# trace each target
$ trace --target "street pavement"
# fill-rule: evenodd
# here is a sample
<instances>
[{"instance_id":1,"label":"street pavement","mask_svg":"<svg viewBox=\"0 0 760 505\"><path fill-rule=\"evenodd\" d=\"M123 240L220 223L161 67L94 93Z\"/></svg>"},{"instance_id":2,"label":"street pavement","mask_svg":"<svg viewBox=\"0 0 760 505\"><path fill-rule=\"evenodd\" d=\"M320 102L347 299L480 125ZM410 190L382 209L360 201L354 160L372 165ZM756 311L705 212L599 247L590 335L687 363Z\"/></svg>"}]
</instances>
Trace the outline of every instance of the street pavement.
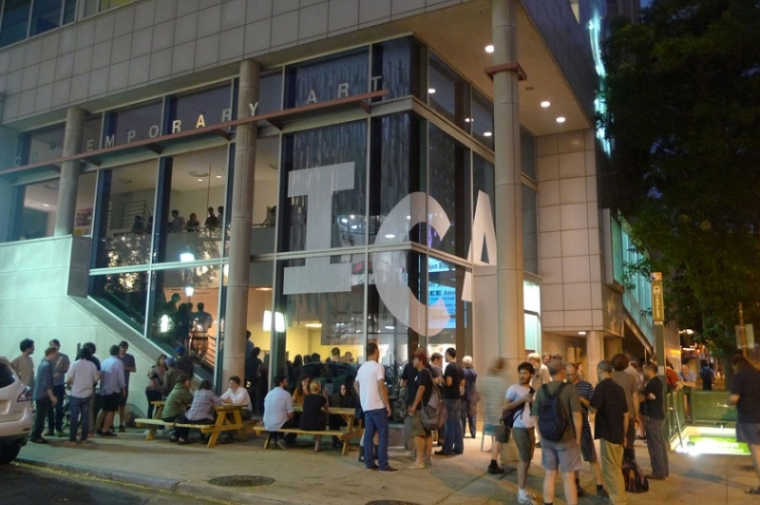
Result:
<instances>
[{"instance_id":1,"label":"street pavement","mask_svg":"<svg viewBox=\"0 0 760 505\"><path fill-rule=\"evenodd\" d=\"M97 438L93 444L70 447L54 439L50 445L30 444L22 449L19 462L77 474L82 474L197 497L204 497L236 503L254 503L264 505L311 504L350 505L365 504L374 500L405 501L423 505L472 505L515 504L517 487L514 470L502 476L487 475L489 453L480 451L481 439L465 439L464 455L447 458L434 456L433 468L425 470L407 469L413 461L401 447L391 449L391 465L401 470L396 475L367 471L357 460L358 450L354 445L348 456L341 456L339 449L330 449L324 443L322 452L314 454L312 443L305 440L300 446L286 450L273 449L263 450L263 438L252 437L245 443L238 442L210 449L199 443L183 446L170 443L165 435L147 443L141 430L130 430L114 439ZM745 494L745 490L758 484L749 456L691 456L671 452L670 457L670 478L664 481L650 481L649 493L628 495L629 505L685 504L692 505L759 505L760 497ZM216 476L267 476L276 480L272 484L254 487L221 487L210 484L208 480ZM530 469L528 488L540 498L544 471L540 467L540 448ZM580 481L590 496L581 498L579 504L606 503L594 496L595 484L585 464ZM645 473L650 470L646 445L637 441L637 458ZM558 479L555 505L566 505L561 484ZM486 440L484 450L488 450L490 443Z\"/></svg>"}]
</instances>

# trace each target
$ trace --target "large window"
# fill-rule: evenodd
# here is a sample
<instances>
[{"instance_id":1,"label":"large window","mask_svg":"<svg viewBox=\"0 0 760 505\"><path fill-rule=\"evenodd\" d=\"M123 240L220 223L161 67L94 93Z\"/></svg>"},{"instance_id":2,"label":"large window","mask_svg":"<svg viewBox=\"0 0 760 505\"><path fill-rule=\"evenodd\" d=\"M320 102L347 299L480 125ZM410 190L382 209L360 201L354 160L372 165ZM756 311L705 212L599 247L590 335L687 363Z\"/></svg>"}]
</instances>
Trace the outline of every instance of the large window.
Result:
<instances>
[{"instance_id":1,"label":"large window","mask_svg":"<svg viewBox=\"0 0 760 505\"><path fill-rule=\"evenodd\" d=\"M429 59L428 80L428 104L435 110L458 126L464 129L468 124L464 119L470 119L469 108L469 84L464 80L442 60L432 54Z\"/></svg>"},{"instance_id":2,"label":"large window","mask_svg":"<svg viewBox=\"0 0 760 505\"><path fill-rule=\"evenodd\" d=\"M32 3L28 0L7 0L3 1L2 21L0 25L0 47L5 46L23 40L29 36L34 36L73 22L75 18L76 0L36 0Z\"/></svg>"},{"instance_id":3,"label":"large window","mask_svg":"<svg viewBox=\"0 0 760 505\"><path fill-rule=\"evenodd\" d=\"M85 17L117 7L133 2L134 0L84 0L84 15Z\"/></svg>"},{"instance_id":4,"label":"large window","mask_svg":"<svg viewBox=\"0 0 760 505\"><path fill-rule=\"evenodd\" d=\"M59 186L59 178L32 184L15 186L12 200L12 226L10 240L24 240L50 237L54 234Z\"/></svg>"},{"instance_id":5,"label":"large window","mask_svg":"<svg viewBox=\"0 0 760 505\"><path fill-rule=\"evenodd\" d=\"M537 197L535 191L524 185L522 187L522 209L523 255L523 266L525 271L536 274L539 274L538 263L538 227L537 204Z\"/></svg>"},{"instance_id":6,"label":"large window","mask_svg":"<svg viewBox=\"0 0 760 505\"><path fill-rule=\"evenodd\" d=\"M286 81L285 96L286 108L292 108L364 93L369 90L369 60L368 47L330 56L314 61L309 61L288 66L286 70Z\"/></svg>"},{"instance_id":7,"label":"large window","mask_svg":"<svg viewBox=\"0 0 760 505\"><path fill-rule=\"evenodd\" d=\"M34 164L59 158L63 156L63 147L65 131L65 125L60 124L53 127L42 129L22 135L19 150L19 165L28 164Z\"/></svg>"},{"instance_id":8,"label":"large window","mask_svg":"<svg viewBox=\"0 0 760 505\"><path fill-rule=\"evenodd\" d=\"M126 144L159 136L161 132L163 101L159 100L126 109L110 112L106 118L106 132L103 147L109 147Z\"/></svg>"},{"instance_id":9,"label":"large window","mask_svg":"<svg viewBox=\"0 0 760 505\"><path fill-rule=\"evenodd\" d=\"M232 87L229 82L212 88L185 94L168 97L168 112L166 133L168 134L205 127L232 120L233 116L231 91Z\"/></svg>"}]
</instances>

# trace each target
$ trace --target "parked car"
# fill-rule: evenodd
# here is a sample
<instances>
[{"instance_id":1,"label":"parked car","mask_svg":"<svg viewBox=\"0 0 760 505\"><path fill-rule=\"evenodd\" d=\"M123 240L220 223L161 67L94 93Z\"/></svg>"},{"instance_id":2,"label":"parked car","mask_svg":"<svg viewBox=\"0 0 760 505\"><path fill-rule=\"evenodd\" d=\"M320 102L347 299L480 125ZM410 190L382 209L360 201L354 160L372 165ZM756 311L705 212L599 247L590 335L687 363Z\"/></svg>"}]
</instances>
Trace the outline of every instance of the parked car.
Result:
<instances>
[{"instance_id":1,"label":"parked car","mask_svg":"<svg viewBox=\"0 0 760 505\"><path fill-rule=\"evenodd\" d=\"M6 358L0 356L0 464L7 464L15 460L22 446L26 444L31 433L33 421L32 404L32 390L20 382Z\"/></svg>"}]
</instances>

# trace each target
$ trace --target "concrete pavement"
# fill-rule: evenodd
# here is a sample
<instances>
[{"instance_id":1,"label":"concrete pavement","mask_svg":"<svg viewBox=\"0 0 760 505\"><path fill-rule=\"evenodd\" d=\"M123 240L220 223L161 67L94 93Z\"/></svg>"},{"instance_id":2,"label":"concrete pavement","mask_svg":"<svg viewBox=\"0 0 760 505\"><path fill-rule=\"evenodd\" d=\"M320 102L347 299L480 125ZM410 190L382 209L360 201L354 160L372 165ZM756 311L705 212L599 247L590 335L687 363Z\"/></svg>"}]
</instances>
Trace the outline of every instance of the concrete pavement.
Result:
<instances>
[{"instance_id":1,"label":"concrete pavement","mask_svg":"<svg viewBox=\"0 0 760 505\"><path fill-rule=\"evenodd\" d=\"M210 450L200 443L184 446L170 443L166 436L147 443L141 430L130 430L116 439L97 438L93 444L69 447L55 439L48 445L30 444L22 449L19 462L145 486L177 493L214 498L237 503L254 503L266 505L306 504L355 505L377 500L396 500L413 502L422 505L473 505L516 504L516 473L495 477L486 473L490 455L480 451L480 440L465 439L465 454L451 458L434 457L433 468L426 470L407 469L412 461L402 448L391 449L391 465L402 470L395 474L368 472L357 460L358 452L354 446L348 456L341 457L339 449L331 450L325 444L322 452L314 454L312 442L284 451L276 449L262 450L263 438L251 437L248 442L222 445ZM665 481L650 481L649 493L628 495L629 505L678 504L731 505L760 504L760 496L747 495L743 491L758 484L750 458L738 456L692 456L670 453L670 478ZM274 478L273 484L257 487L217 487L206 482L211 478L232 475L256 475ZM528 489L540 497L544 473L540 466L540 449L530 470ZM580 482L591 496L580 499L579 504L606 503L592 496L596 487L586 464ZM637 459L646 473L650 470L646 445L637 445ZM555 504L565 505L562 486L558 483Z\"/></svg>"}]
</instances>

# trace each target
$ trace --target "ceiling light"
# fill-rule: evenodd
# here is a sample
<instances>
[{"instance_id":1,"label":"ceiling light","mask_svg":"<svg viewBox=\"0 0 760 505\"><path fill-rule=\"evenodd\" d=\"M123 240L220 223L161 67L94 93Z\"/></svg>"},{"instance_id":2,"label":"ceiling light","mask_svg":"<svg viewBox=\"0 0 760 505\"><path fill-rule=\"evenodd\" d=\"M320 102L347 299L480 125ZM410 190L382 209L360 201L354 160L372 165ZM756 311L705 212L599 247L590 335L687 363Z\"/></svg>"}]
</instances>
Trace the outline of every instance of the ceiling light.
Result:
<instances>
[{"instance_id":1,"label":"ceiling light","mask_svg":"<svg viewBox=\"0 0 760 505\"><path fill-rule=\"evenodd\" d=\"M540 104L541 107L543 108L547 108L552 104L548 101L542 101Z\"/></svg>"},{"instance_id":2,"label":"ceiling light","mask_svg":"<svg viewBox=\"0 0 760 505\"><path fill-rule=\"evenodd\" d=\"M270 287L257 287L256 290L259 291L265 292L272 291L272 288Z\"/></svg>"},{"instance_id":3,"label":"ceiling light","mask_svg":"<svg viewBox=\"0 0 760 505\"><path fill-rule=\"evenodd\" d=\"M564 123L566 120L566 118L562 116L556 118L556 122L560 123Z\"/></svg>"},{"instance_id":4,"label":"ceiling light","mask_svg":"<svg viewBox=\"0 0 760 505\"><path fill-rule=\"evenodd\" d=\"M588 333L585 331L580 331L579 330L578 335L584 336Z\"/></svg>"},{"instance_id":5,"label":"ceiling light","mask_svg":"<svg viewBox=\"0 0 760 505\"><path fill-rule=\"evenodd\" d=\"M222 176L221 175L217 175L216 178L218 179L222 179Z\"/></svg>"},{"instance_id":6,"label":"ceiling light","mask_svg":"<svg viewBox=\"0 0 760 505\"><path fill-rule=\"evenodd\" d=\"M199 178L196 180L199 182L203 182L203 179Z\"/></svg>"},{"instance_id":7,"label":"ceiling light","mask_svg":"<svg viewBox=\"0 0 760 505\"><path fill-rule=\"evenodd\" d=\"M395 326L387 325L386 324L385 329L392 330L396 329L395 328Z\"/></svg>"},{"instance_id":8,"label":"ceiling light","mask_svg":"<svg viewBox=\"0 0 760 505\"><path fill-rule=\"evenodd\" d=\"M470 122L474 122L474 119L470 118L465 118L465 122L470 123Z\"/></svg>"},{"instance_id":9,"label":"ceiling light","mask_svg":"<svg viewBox=\"0 0 760 505\"><path fill-rule=\"evenodd\" d=\"M397 236L394 234L387 234L386 233L385 238L390 239L394 238Z\"/></svg>"},{"instance_id":10,"label":"ceiling light","mask_svg":"<svg viewBox=\"0 0 760 505\"><path fill-rule=\"evenodd\" d=\"M307 328L321 328L323 324L319 323L308 323L304 325Z\"/></svg>"},{"instance_id":11,"label":"ceiling light","mask_svg":"<svg viewBox=\"0 0 760 505\"><path fill-rule=\"evenodd\" d=\"M494 46L491 44L490 44L485 47L485 51L490 54L494 52Z\"/></svg>"},{"instance_id":12,"label":"ceiling light","mask_svg":"<svg viewBox=\"0 0 760 505\"><path fill-rule=\"evenodd\" d=\"M46 203L42 205L44 206L42 207L50 207L50 205Z\"/></svg>"},{"instance_id":13,"label":"ceiling light","mask_svg":"<svg viewBox=\"0 0 760 505\"><path fill-rule=\"evenodd\" d=\"M434 88L429 88L428 91L429 94L434 94L436 91L436 89Z\"/></svg>"},{"instance_id":14,"label":"ceiling light","mask_svg":"<svg viewBox=\"0 0 760 505\"><path fill-rule=\"evenodd\" d=\"M191 253L182 253L179 255L180 261L181 262L191 262L195 260L195 256Z\"/></svg>"},{"instance_id":15,"label":"ceiling light","mask_svg":"<svg viewBox=\"0 0 760 505\"><path fill-rule=\"evenodd\" d=\"M487 131L483 133L483 136L486 137L490 137L492 136L492 132L488 131Z\"/></svg>"},{"instance_id":16,"label":"ceiling light","mask_svg":"<svg viewBox=\"0 0 760 505\"><path fill-rule=\"evenodd\" d=\"M184 288L185 293L187 297L192 297L194 293L194 287L190 286L188 286Z\"/></svg>"}]
</instances>

